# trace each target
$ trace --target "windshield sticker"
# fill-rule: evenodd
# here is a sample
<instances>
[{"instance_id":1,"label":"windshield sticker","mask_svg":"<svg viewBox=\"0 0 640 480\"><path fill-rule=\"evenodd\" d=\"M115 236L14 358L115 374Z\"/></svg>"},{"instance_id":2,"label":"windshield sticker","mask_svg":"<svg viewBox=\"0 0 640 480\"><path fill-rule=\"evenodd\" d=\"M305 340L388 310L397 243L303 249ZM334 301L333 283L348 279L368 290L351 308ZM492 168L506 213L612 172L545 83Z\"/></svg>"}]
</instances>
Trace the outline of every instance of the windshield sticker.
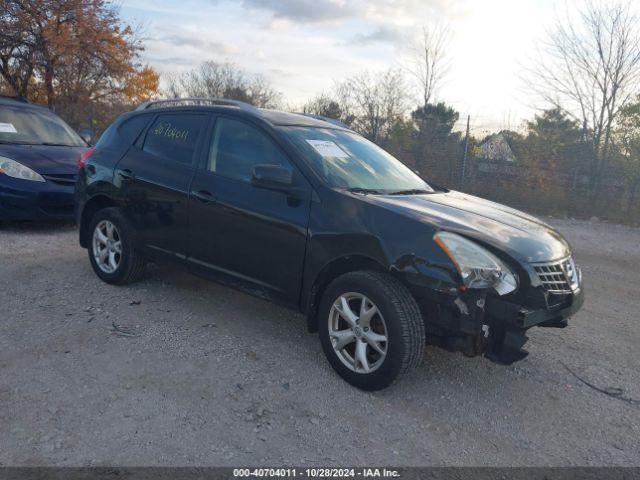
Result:
<instances>
[{"instance_id":1,"label":"windshield sticker","mask_svg":"<svg viewBox=\"0 0 640 480\"><path fill-rule=\"evenodd\" d=\"M336 144L332 141L314 140L306 140L322 157L329 158L349 158L349 155Z\"/></svg>"},{"instance_id":2,"label":"windshield sticker","mask_svg":"<svg viewBox=\"0 0 640 480\"><path fill-rule=\"evenodd\" d=\"M13 124L9 123L0 123L0 133L18 133Z\"/></svg>"}]
</instances>

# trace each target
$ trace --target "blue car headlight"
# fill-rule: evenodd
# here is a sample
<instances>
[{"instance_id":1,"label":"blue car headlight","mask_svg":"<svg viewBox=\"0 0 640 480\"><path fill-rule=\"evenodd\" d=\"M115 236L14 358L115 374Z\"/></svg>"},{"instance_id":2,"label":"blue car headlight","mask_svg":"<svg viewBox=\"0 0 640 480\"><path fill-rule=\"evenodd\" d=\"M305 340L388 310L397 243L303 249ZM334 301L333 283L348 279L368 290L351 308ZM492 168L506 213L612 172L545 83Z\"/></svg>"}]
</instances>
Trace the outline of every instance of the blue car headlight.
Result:
<instances>
[{"instance_id":1,"label":"blue car headlight","mask_svg":"<svg viewBox=\"0 0 640 480\"><path fill-rule=\"evenodd\" d=\"M466 288L475 289L485 289L492 288L501 296L516 290L518 285L516 276L502 261L486 249L462 236L454 233L442 231L433 236L435 241L451 259L458 271Z\"/></svg>"},{"instance_id":2,"label":"blue car headlight","mask_svg":"<svg viewBox=\"0 0 640 480\"><path fill-rule=\"evenodd\" d=\"M40 174L16 161L5 157L0 156L0 174L4 174L10 177L25 180L41 182L45 182L45 179Z\"/></svg>"}]
</instances>

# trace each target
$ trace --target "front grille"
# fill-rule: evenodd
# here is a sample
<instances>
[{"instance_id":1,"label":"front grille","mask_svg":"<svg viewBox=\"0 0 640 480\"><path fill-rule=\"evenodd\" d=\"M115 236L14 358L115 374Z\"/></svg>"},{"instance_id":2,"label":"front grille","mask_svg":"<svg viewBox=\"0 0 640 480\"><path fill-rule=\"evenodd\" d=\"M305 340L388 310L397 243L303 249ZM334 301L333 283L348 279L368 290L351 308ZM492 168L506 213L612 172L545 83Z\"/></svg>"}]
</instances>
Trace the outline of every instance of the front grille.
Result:
<instances>
[{"instance_id":1,"label":"front grille","mask_svg":"<svg viewBox=\"0 0 640 480\"><path fill-rule=\"evenodd\" d=\"M46 180L60 185L68 186L72 186L76 183L77 175L75 174L52 174L50 175L46 174L42 175Z\"/></svg>"},{"instance_id":2,"label":"front grille","mask_svg":"<svg viewBox=\"0 0 640 480\"><path fill-rule=\"evenodd\" d=\"M579 284L579 272L572 258L570 258L555 262L533 265L536 273L545 291L552 294L563 294L570 293L578 288Z\"/></svg>"}]
</instances>

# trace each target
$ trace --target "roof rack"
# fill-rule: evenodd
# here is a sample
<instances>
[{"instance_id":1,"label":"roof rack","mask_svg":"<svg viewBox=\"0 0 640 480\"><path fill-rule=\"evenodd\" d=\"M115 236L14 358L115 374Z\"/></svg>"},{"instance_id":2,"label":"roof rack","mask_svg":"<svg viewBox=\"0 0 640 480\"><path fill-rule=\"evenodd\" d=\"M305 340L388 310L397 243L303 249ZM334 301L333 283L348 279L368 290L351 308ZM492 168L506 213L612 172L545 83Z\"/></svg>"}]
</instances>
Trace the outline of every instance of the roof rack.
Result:
<instances>
[{"instance_id":1,"label":"roof rack","mask_svg":"<svg viewBox=\"0 0 640 480\"><path fill-rule=\"evenodd\" d=\"M301 115L319 120L321 120L346 129L350 129L352 128L339 120L332 118L320 115L305 113L300 113L300 115Z\"/></svg>"},{"instance_id":2,"label":"roof rack","mask_svg":"<svg viewBox=\"0 0 640 480\"><path fill-rule=\"evenodd\" d=\"M16 101L24 103L30 103L27 99L21 96L14 96L4 95L0 95L0 98L13 100Z\"/></svg>"},{"instance_id":3,"label":"roof rack","mask_svg":"<svg viewBox=\"0 0 640 480\"><path fill-rule=\"evenodd\" d=\"M150 101L140 104L136 109L136 111L157 108L164 108L190 106L229 106L248 111L257 111L258 109L252 105L242 101L219 98L192 97L190 98L181 98L157 100Z\"/></svg>"}]
</instances>

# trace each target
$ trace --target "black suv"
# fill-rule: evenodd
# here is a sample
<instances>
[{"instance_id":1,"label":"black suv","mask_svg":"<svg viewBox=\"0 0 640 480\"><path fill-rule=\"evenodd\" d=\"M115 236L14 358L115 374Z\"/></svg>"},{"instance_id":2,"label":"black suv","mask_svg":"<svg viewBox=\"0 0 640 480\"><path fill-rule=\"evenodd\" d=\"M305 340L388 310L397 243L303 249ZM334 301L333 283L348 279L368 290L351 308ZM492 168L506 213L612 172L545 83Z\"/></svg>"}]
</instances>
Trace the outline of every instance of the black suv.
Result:
<instances>
[{"instance_id":1,"label":"black suv","mask_svg":"<svg viewBox=\"0 0 640 480\"><path fill-rule=\"evenodd\" d=\"M97 275L108 284L125 284L141 277L146 260L174 260L196 273L237 286L251 293L304 312L310 332L318 331L326 357L341 377L366 391L384 388L398 376L419 363L427 343L473 355L482 355L505 365L525 357L526 330L533 326L562 328L583 303L581 275L566 239L542 221L514 209L430 184L374 144L332 120L260 109L240 102L218 99L186 99L149 102L114 121L81 166L75 194L81 246L88 248L90 262Z\"/></svg>"}]
</instances>

